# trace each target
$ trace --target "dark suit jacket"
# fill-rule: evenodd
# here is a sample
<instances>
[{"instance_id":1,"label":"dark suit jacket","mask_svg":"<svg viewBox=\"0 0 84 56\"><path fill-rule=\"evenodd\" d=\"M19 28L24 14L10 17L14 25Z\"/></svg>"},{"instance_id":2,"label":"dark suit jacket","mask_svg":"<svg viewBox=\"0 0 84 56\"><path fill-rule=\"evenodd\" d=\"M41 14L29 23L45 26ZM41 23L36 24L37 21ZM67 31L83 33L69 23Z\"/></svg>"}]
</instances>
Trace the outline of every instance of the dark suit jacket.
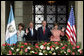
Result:
<instances>
[{"instance_id":1,"label":"dark suit jacket","mask_svg":"<svg viewBox=\"0 0 84 56\"><path fill-rule=\"evenodd\" d=\"M37 32L33 27L33 36L31 36L31 32L29 28L28 29L29 33L28 34L24 36L26 41L36 41L37 39Z\"/></svg>"},{"instance_id":2,"label":"dark suit jacket","mask_svg":"<svg viewBox=\"0 0 84 56\"><path fill-rule=\"evenodd\" d=\"M41 26L39 29L38 27L38 33L37 37L39 41L49 41L51 39L49 39L51 35L50 29L47 27L46 26L45 35L43 34L43 30Z\"/></svg>"}]
</instances>

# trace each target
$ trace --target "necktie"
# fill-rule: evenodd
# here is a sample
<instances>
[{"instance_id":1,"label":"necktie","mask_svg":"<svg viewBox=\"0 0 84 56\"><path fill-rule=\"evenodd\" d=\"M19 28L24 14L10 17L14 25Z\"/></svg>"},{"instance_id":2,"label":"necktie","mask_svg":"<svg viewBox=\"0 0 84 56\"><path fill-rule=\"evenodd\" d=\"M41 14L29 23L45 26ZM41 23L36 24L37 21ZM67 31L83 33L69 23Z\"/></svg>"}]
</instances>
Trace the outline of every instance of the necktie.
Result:
<instances>
[{"instance_id":1,"label":"necktie","mask_svg":"<svg viewBox=\"0 0 84 56\"><path fill-rule=\"evenodd\" d=\"M43 30L43 34L45 34L45 27Z\"/></svg>"}]
</instances>

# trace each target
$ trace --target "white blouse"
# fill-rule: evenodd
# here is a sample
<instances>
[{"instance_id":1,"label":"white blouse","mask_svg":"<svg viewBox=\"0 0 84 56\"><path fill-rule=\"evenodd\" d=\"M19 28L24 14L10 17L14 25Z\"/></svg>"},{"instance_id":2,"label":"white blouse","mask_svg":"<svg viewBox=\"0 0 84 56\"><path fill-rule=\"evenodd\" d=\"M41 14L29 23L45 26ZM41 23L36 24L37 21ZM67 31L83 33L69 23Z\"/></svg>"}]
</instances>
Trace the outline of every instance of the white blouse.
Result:
<instances>
[{"instance_id":1,"label":"white blouse","mask_svg":"<svg viewBox=\"0 0 84 56\"><path fill-rule=\"evenodd\" d=\"M20 30L17 31L18 35L17 37L18 41L23 41L23 37L25 33L25 31L24 30L18 31Z\"/></svg>"}]
</instances>

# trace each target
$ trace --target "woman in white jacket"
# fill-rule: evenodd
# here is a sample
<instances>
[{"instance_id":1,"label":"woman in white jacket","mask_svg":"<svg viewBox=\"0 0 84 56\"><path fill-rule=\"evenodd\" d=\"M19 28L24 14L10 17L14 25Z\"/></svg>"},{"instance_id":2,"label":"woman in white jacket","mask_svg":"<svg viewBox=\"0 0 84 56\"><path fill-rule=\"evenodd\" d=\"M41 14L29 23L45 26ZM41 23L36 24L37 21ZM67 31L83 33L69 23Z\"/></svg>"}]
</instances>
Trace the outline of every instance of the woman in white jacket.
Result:
<instances>
[{"instance_id":1,"label":"woman in white jacket","mask_svg":"<svg viewBox=\"0 0 84 56\"><path fill-rule=\"evenodd\" d=\"M25 33L24 29L23 31L24 25L21 23L19 23L17 33L17 37L18 41L24 41L23 37Z\"/></svg>"}]
</instances>

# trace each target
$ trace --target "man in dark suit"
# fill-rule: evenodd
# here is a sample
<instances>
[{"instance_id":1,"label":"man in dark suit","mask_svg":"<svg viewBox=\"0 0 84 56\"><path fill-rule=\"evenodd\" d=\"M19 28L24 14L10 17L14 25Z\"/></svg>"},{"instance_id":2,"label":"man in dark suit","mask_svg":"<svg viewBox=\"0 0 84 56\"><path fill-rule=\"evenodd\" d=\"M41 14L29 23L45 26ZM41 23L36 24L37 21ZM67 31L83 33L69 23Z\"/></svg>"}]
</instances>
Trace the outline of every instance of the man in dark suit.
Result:
<instances>
[{"instance_id":1,"label":"man in dark suit","mask_svg":"<svg viewBox=\"0 0 84 56\"><path fill-rule=\"evenodd\" d=\"M33 27L33 22L30 22L29 26L30 27L26 29L26 32L24 36L26 41L36 41L37 39L37 32Z\"/></svg>"},{"instance_id":2,"label":"man in dark suit","mask_svg":"<svg viewBox=\"0 0 84 56\"><path fill-rule=\"evenodd\" d=\"M51 39L49 39L51 35L50 29L47 27L46 26L46 21L42 21L42 27L38 28L38 35L37 36L39 41L49 41Z\"/></svg>"}]
</instances>

